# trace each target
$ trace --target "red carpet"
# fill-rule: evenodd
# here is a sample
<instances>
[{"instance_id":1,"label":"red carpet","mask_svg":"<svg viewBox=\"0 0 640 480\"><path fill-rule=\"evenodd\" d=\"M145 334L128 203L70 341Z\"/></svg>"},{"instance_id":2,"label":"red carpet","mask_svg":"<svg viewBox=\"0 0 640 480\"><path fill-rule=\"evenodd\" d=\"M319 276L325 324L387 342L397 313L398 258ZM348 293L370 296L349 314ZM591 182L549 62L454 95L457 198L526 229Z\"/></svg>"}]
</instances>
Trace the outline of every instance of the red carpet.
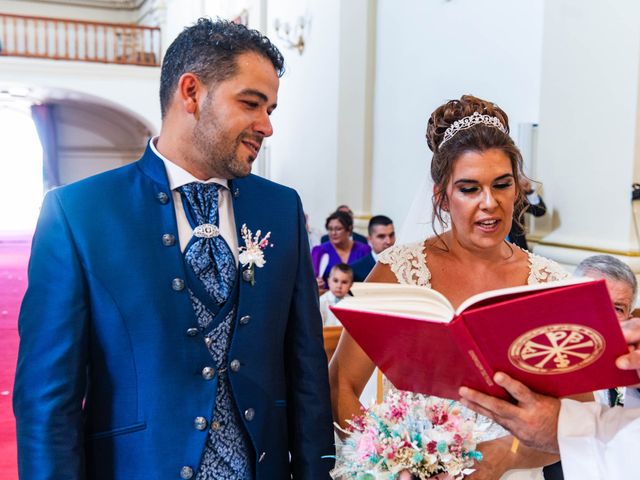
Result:
<instances>
[{"instance_id":1,"label":"red carpet","mask_svg":"<svg viewBox=\"0 0 640 480\"><path fill-rule=\"evenodd\" d=\"M26 273L30 247L30 235L20 236L16 235L8 236L0 234L0 480L17 480L17 459L15 435L15 424L11 405L12 401L13 379L15 370L18 347L17 321L20 304L27 286L27 277Z\"/></svg>"}]
</instances>

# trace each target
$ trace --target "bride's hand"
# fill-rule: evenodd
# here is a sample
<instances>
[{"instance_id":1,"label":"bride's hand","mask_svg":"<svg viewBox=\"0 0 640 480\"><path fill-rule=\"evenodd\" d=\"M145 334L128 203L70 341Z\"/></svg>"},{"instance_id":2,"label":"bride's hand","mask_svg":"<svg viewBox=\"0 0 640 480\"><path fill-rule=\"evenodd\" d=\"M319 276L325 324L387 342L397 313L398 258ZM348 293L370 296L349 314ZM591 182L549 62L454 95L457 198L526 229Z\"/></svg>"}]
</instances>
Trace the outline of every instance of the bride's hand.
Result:
<instances>
[{"instance_id":1,"label":"bride's hand","mask_svg":"<svg viewBox=\"0 0 640 480\"><path fill-rule=\"evenodd\" d=\"M512 437L502 437L494 440L479 443L477 449L483 454L483 460L475 462L472 468L476 469L473 473L467 477L472 480L497 480L501 478L503 474L511 468L510 464L510 460L512 456L510 451L511 447Z\"/></svg>"}]
</instances>

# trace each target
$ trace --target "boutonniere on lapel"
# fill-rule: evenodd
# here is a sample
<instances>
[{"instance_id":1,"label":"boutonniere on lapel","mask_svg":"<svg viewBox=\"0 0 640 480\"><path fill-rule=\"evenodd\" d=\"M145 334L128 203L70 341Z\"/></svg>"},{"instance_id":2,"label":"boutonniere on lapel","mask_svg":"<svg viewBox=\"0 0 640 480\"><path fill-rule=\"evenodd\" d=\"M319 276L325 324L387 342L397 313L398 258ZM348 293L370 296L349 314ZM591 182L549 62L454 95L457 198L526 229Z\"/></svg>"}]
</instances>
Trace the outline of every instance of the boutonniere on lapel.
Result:
<instances>
[{"instance_id":1,"label":"boutonniere on lapel","mask_svg":"<svg viewBox=\"0 0 640 480\"><path fill-rule=\"evenodd\" d=\"M257 230L254 236L244 223L241 228L241 235L245 245L239 247L239 261L244 269L242 273L243 280L250 282L252 286L255 284L255 268L261 268L265 265L266 261L264 257L264 248L273 246L269 241L271 233L270 231L261 239L262 234L261 230Z\"/></svg>"}]
</instances>

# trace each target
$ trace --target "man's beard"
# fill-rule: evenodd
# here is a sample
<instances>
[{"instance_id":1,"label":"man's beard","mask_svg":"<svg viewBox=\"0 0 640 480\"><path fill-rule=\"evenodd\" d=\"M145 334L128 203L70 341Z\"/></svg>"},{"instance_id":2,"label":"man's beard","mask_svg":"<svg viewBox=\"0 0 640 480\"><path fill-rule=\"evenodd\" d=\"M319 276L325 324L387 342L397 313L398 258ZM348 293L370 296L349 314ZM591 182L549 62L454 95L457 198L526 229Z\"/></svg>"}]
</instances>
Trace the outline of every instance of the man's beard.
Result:
<instances>
[{"instance_id":1,"label":"man's beard","mask_svg":"<svg viewBox=\"0 0 640 480\"><path fill-rule=\"evenodd\" d=\"M208 171L216 172L216 176L228 179L246 177L251 171L251 163L248 158L243 162L238 157L238 150L241 144L242 135L233 140L224 137L224 131L214 113L211 118L207 118L203 115L194 128L193 139L195 148L199 155L198 163L206 167Z\"/></svg>"}]
</instances>

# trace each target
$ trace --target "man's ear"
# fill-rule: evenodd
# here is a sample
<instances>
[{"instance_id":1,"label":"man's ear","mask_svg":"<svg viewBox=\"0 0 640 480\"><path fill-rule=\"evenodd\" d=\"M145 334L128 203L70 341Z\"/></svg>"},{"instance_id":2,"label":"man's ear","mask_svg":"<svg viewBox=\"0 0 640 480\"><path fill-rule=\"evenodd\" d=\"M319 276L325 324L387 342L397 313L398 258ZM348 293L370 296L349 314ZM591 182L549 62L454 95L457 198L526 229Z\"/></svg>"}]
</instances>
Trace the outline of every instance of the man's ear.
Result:
<instances>
[{"instance_id":1,"label":"man's ear","mask_svg":"<svg viewBox=\"0 0 640 480\"><path fill-rule=\"evenodd\" d=\"M199 117L199 100L205 91L204 86L198 77L192 73L187 72L180 76L178 83L177 94L179 102L183 107L185 112L192 114L197 118Z\"/></svg>"}]
</instances>

